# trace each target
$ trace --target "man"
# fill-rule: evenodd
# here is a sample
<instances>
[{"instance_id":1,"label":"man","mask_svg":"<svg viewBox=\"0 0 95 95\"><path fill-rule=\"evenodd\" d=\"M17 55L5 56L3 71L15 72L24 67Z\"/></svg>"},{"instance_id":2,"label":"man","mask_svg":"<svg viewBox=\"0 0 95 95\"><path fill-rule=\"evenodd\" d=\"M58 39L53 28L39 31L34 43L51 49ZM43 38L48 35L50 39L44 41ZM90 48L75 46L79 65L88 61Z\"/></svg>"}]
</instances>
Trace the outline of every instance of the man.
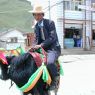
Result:
<instances>
[{"instance_id":1,"label":"man","mask_svg":"<svg viewBox=\"0 0 95 95\"><path fill-rule=\"evenodd\" d=\"M57 74L58 76L57 69L57 68L55 64L56 60L57 60L61 53L60 45L59 44L57 35L55 26L54 22L48 19L45 19L44 16L44 12L42 8L42 6L36 6L32 12L32 13L34 17L37 22L35 26L35 31L36 45L33 47L36 49L40 48L38 47L43 47L44 49L47 53L47 67L52 75L52 81L53 79L50 89L52 89L50 90L55 89L55 84Z\"/></svg>"}]
</instances>

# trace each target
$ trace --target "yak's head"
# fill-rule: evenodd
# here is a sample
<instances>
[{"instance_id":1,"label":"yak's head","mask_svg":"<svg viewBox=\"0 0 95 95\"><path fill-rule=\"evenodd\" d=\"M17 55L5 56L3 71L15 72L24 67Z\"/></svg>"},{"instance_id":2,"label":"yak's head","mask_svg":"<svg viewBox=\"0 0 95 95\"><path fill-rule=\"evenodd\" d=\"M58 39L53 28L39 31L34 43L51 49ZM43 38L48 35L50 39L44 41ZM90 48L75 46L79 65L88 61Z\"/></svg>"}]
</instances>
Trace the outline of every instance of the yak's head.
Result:
<instances>
[{"instance_id":1,"label":"yak's head","mask_svg":"<svg viewBox=\"0 0 95 95\"><path fill-rule=\"evenodd\" d=\"M9 79L8 72L8 65L9 67L8 63L9 59L8 61L4 54L0 52L0 79L5 80Z\"/></svg>"}]
</instances>

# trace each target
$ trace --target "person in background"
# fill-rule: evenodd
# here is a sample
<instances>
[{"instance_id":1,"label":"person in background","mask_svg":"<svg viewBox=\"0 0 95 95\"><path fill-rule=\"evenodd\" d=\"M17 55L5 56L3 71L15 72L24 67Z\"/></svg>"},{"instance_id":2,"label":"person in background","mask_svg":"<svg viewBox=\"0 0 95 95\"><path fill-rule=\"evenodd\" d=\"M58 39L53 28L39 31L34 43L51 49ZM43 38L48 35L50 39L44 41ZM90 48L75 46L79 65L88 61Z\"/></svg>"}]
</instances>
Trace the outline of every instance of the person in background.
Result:
<instances>
[{"instance_id":1,"label":"person in background","mask_svg":"<svg viewBox=\"0 0 95 95\"><path fill-rule=\"evenodd\" d=\"M78 33L77 38L77 47L81 47L81 37Z\"/></svg>"},{"instance_id":2,"label":"person in background","mask_svg":"<svg viewBox=\"0 0 95 95\"><path fill-rule=\"evenodd\" d=\"M77 36L74 32L73 37L74 43L74 47L77 47Z\"/></svg>"},{"instance_id":3,"label":"person in background","mask_svg":"<svg viewBox=\"0 0 95 95\"><path fill-rule=\"evenodd\" d=\"M42 47L47 53L47 69L48 67L50 74L51 72L52 82L50 87L50 91L51 90L55 89L56 85L55 87L56 83L56 77L58 76L57 67L55 63L58 58L59 57L61 53L61 49L58 39L56 31L56 29L54 21L47 19L44 18L44 14L45 16L42 6L38 6L34 7L34 8L32 12L34 18L37 22L34 29L35 33L36 45L32 48L39 49L37 48Z\"/></svg>"}]
</instances>

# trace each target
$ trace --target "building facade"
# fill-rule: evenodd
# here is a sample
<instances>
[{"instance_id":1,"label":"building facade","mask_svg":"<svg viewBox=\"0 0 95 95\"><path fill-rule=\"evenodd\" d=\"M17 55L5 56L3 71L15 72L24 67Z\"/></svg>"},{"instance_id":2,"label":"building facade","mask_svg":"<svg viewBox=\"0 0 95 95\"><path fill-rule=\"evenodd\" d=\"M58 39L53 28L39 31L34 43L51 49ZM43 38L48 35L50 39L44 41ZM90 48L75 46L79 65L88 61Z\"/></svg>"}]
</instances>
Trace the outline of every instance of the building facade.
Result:
<instances>
[{"instance_id":1,"label":"building facade","mask_svg":"<svg viewBox=\"0 0 95 95\"><path fill-rule=\"evenodd\" d=\"M86 50L90 50L91 48L95 46L95 18L94 14L95 16L94 10L95 12L94 6L93 6L95 1L93 0L57 0L54 2L53 2L50 0L50 6L48 10L47 12L46 10L46 17L50 17L50 19L54 20L56 24L57 30L59 41L61 45L61 48L74 48L74 47L78 48L82 48Z\"/></svg>"}]
</instances>

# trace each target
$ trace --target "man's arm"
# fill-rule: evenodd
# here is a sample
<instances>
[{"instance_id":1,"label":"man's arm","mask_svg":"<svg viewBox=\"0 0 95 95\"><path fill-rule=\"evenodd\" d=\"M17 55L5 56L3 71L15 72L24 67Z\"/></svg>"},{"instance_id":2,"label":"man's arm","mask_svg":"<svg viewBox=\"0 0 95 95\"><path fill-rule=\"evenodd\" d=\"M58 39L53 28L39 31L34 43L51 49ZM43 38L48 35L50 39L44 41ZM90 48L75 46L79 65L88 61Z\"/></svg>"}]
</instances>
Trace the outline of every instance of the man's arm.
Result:
<instances>
[{"instance_id":1,"label":"man's arm","mask_svg":"<svg viewBox=\"0 0 95 95\"><path fill-rule=\"evenodd\" d=\"M56 31L55 24L52 20L49 25L49 31L46 31L50 33L49 36L49 38L42 42L41 45L44 49L45 48L51 45L56 42L57 36L56 35Z\"/></svg>"}]
</instances>

